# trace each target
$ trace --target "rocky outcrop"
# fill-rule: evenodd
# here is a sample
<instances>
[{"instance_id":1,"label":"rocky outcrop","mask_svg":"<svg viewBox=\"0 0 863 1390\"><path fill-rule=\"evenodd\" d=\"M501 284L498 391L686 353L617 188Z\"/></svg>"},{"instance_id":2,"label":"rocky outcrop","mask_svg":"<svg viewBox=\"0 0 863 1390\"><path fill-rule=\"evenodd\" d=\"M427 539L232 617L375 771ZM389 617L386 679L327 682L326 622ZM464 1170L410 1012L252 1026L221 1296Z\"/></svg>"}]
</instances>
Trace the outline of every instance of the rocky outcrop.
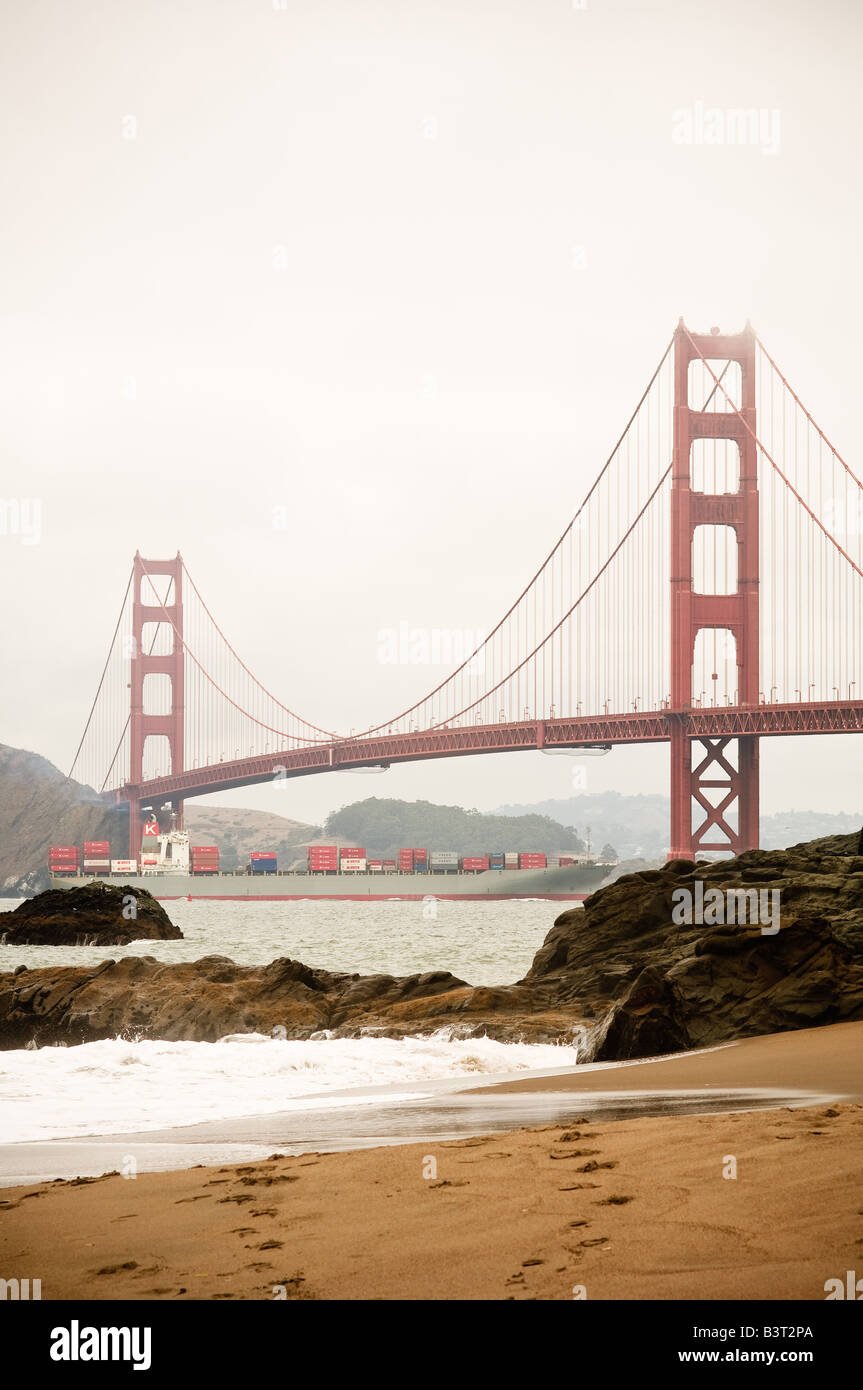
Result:
<instances>
[{"instance_id":1,"label":"rocky outcrop","mask_svg":"<svg viewBox=\"0 0 863 1390\"><path fill-rule=\"evenodd\" d=\"M314 969L289 959L279 959L264 967L242 967L223 957L213 956L191 963L166 965L150 957L131 957L90 967L24 970L0 977L0 1042L4 1048L20 1048L30 1043L79 1043L121 1035L139 1038L213 1041L230 1033L284 1031L283 1037L305 1037L346 1024L345 1032L377 1031L370 1020L379 1014L389 1019L388 1034L416 1030L435 1000L445 1008L448 994L468 988L453 976L440 972L402 978L340 974Z\"/></svg>"},{"instance_id":2,"label":"rocky outcrop","mask_svg":"<svg viewBox=\"0 0 863 1390\"><path fill-rule=\"evenodd\" d=\"M95 880L73 889L50 890L20 904L16 909L0 918L0 941L7 946L32 945L124 945L133 941L149 939L182 939L182 932L175 926L159 903L145 890Z\"/></svg>"},{"instance_id":3,"label":"rocky outcrop","mask_svg":"<svg viewBox=\"0 0 863 1390\"><path fill-rule=\"evenodd\" d=\"M262 967L244 967L219 956L184 964L165 964L146 956L106 962L94 967L23 969L0 977L0 1049L119 1036L213 1041L230 1033L255 1031L305 1039L326 1032L347 1037L373 1033L396 1037L447 1027L462 1036L481 1034L504 1040L572 1042L574 1032L586 1035L581 1059L618 1060L709 1045L745 1036L863 1018L863 864L854 835L715 863L678 862L623 877L559 916L525 978L514 985L477 989L443 971L410 976L337 974L284 958ZM779 917L764 934L761 924L680 921L681 890L707 902L711 890L779 893Z\"/></svg>"},{"instance_id":4,"label":"rocky outcrop","mask_svg":"<svg viewBox=\"0 0 863 1390\"><path fill-rule=\"evenodd\" d=\"M709 1045L734 1038L863 1017L863 863L856 835L834 837L775 852L752 851L737 858L710 863L677 861L658 869L622 878L559 917L522 984L582 1007L585 1017L597 1019L589 1038L590 1055L596 1060L619 1060ZM729 917L729 892L756 891L769 916L775 900L780 912L774 925L679 921L682 890L703 901L707 918L710 890L718 890L725 902L717 916Z\"/></svg>"}]
</instances>

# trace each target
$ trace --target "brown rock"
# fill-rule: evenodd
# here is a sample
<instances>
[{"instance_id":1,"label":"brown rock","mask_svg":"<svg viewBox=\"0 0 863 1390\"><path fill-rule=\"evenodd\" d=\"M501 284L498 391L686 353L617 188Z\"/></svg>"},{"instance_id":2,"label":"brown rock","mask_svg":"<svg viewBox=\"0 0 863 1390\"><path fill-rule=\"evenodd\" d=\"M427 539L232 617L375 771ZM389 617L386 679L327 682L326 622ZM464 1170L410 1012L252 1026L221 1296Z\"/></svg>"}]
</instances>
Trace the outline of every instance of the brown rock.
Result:
<instances>
[{"instance_id":1,"label":"brown rock","mask_svg":"<svg viewBox=\"0 0 863 1390\"><path fill-rule=\"evenodd\" d=\"M182 932L174 925L161 905L145 890L94 879L91 883L70 889L45 891L24 902L4 917L0 929L3 945L118 945L141 939L182 939Z\"/></svg>"}]
</instances>

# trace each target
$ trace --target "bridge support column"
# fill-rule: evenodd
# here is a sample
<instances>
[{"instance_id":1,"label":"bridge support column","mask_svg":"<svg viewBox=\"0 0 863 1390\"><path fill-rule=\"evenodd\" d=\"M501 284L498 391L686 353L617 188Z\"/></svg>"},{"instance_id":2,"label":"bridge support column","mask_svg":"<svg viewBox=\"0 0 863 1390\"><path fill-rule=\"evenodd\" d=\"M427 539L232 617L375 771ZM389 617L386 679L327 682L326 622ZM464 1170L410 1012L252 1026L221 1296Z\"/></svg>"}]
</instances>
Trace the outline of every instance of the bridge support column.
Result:
<instances>
[{"instance_id":1,"label":"bridge support column","mask_svg":"<svg viewBox=\"0 0 863 1390\"><path fill-rule=\"evenodd\" d=\"M690 335L681 321L675 334L674 448L671 499L671 828L669 858L693 859L699 850L742 852L759 846L758 737L737 738L736 760L729 747L735 739L702 738L703 756L696 759L691 745L692 673L697 634L706 628L731 632L736 651L737 689L733 703L740 706L757 705L759 698L759 538L756 430L755 336L749 325L741 335ZM693 539L697 527L733 528L737 543L737 590L732 594L696 592L693 571ZM738 491L729 493L694 492L692 485L692 445L698 440L732 440L740 454ZM718 397L714 408L691 409L689 397L689 364L704 357L719 377L726 362L740 364L741 396L739 412L728 405L722 388L711 387L705 406Z\"/></svg>"}]
</instances>

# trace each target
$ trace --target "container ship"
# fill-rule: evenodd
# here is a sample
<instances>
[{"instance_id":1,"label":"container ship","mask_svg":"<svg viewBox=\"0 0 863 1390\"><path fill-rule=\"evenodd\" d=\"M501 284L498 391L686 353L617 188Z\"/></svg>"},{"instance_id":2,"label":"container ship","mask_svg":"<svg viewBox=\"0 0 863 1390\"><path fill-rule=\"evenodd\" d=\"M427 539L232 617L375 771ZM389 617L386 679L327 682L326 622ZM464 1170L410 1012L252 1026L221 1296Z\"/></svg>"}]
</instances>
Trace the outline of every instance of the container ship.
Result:
<instances>
[{"instance_id":1,"label":"container ship","mask_svg":"<svg viewBox=\"0 0 863 1390\"><path fill-rule=\"evenodd\" d=\"M77 846L52 846L48 855L52 888L72 888L101 877L129 887L145 889L160 901L201 898L212 900L281 900L316 899L363 901L446 899L472 901L534 898L578 902L597 888L615 866L589 857L535 852L503 851L472 855L410 847L399 849L396 860L369 858L364 847L309 846L305 862L280 871L276 854L265 850L252 852L245 867L222 872L218 846L192 846L188 833L177 828L161 831L154 817L145 826L139 859L114 859L108 841L84 842L82 857Z\"/></svg>"}]
</instances>

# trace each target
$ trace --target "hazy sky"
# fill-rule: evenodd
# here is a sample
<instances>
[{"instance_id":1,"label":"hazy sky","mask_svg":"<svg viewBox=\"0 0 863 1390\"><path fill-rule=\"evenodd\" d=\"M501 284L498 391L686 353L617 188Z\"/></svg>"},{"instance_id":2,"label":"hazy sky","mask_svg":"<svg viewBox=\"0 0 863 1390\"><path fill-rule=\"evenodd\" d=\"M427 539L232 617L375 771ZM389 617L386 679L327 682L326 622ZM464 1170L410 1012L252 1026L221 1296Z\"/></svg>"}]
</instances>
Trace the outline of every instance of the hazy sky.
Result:
<instances>
[{"instance_id":1,"label":"hazy sky","mask_svg":"<svg viewBox=\"0 0 863 1390\"><path fill-rule=\"evenodd\" d=\"M681 314L695 328L740 329L748 317L828 435L860 471L859 355L863 7L854 1L586 0L434 0L207 0L33 2L1 9L0 88L3 111L0 329L0 498L40 502L40 538L0 535L5 672L1 739L68 766L93 696L135 548L151 558L181 552L213 612L251 669L290 706L325 727L363 727L387 718L440 680L442 668L380 665L377 633L390 626L490 629L559 535L613 445ZM528 754L407 766L377 778L343 774L230 794L227 800L315 820L343 802L374 793L488 806L570 793L570 760ZM762 808L859 809L861 739L764 740ZM588 765L588 790L666 790L666 749L621 749ZM698 110L741 107L764 111L763 138L744 146L698 144Z\"/></svg>"}]
</instances>

